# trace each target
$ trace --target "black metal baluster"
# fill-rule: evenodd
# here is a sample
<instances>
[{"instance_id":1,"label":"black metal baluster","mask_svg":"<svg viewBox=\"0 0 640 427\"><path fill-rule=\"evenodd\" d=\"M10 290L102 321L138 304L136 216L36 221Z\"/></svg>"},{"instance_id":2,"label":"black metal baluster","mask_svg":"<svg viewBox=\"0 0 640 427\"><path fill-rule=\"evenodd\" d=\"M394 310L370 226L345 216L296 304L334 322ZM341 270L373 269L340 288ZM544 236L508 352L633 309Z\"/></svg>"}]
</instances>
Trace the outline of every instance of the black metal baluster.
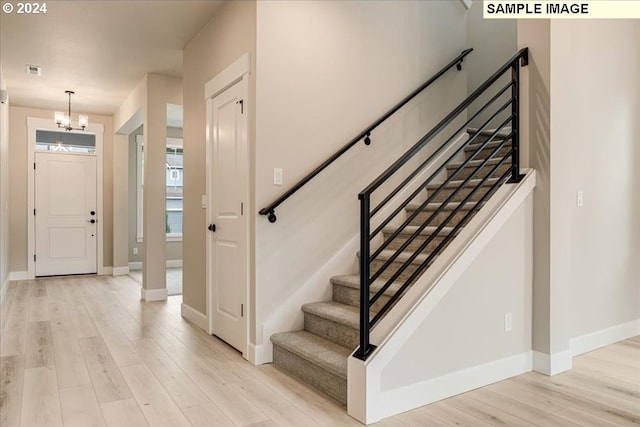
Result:
<instances>
[{"instance_id":1,"label":"black metal baluster","mask_svg":"<svg viewBox=\"0 0 640 427\"><path fill-rule=\"evenodd\" d=\"M370 344L370 324L369 320L370 302L369 298L370 292L370 281L369 277L370 267L370 243L369 239L370 229L370 197L367 193L359 195L361 208L360 215L360 346L354 355L360 359L365 360L375 347Z\"/></svg>"}]
</instances>

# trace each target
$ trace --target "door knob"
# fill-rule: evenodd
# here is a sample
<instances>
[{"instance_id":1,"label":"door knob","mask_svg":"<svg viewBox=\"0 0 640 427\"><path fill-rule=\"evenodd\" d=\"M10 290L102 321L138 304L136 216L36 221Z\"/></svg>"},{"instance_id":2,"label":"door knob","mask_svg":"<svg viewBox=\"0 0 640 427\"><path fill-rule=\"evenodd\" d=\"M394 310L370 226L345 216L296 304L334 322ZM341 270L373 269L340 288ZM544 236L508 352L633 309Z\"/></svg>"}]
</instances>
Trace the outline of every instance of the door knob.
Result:
<instances>
[{"instance_id":1,"label":"door knob","mask_svg":"<svg viewBox=\"0 0 640 427\"><path fill-rule=\"evenodd\" d=\"M96 214L95 211L90 211L90 215L94 216Z\"/></svg>"},{"instance_id":2,"label":"door knob","mask_svg":"<svg viewBox=\"0 0 640 427\"><path fill-rule=\"evenodd\" d=\"M96 222L96 220L94 219L92 219L87 222L90 222L91 224L95 224Z\"/></svg>"},{"instance_id":3,"label":"door knob","mask_svg":"<svg viewBox=\"0 0 640 427\"><path fill-rule=\"evenodd\" d=\"M209 230L213 232L217 231L216 230L216 228L215 224L209 224L208 229Z\"/></svg>"}]
</instances>

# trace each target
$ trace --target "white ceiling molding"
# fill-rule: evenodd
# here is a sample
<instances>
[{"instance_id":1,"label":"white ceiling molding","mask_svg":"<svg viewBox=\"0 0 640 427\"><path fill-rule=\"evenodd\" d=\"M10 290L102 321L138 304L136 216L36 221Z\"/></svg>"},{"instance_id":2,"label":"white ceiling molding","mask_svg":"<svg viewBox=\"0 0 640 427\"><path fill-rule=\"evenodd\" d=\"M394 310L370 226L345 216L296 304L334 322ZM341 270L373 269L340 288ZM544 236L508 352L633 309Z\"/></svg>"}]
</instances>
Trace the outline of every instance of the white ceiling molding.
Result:
<instances>
[{"instance_id":1,"label":"white ceiling molding","mask_svg":"<svg viewBox=\"0 0 640 427\"><path fill-rule=\"evenodd\" d=\"M472 4L472 0L460 0L460 2L464 5L466 9L470 9Z\"/></svg>"}]
</instances>

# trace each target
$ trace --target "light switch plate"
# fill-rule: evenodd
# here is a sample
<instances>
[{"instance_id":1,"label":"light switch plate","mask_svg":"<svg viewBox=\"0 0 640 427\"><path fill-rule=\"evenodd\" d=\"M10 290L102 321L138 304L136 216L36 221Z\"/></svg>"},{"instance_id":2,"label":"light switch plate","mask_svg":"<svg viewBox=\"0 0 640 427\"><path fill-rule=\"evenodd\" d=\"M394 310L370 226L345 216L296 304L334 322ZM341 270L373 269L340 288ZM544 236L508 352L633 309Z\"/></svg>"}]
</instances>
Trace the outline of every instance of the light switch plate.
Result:
<instances>
[{"instance_id":1,"label":"light switch plate","mask_svg":"<svg viewBox=\"0 0 640 427\"><path fill-rule=\"evenodd\" d=\"M282 185L283 183L283 169L281 168L274 168L273 173L273 184L276 185Z\"/></svg>"},{"instance_id":2,"label":"light switch plate","mask_svg":"<svg viewBox=\"0 0 640 427\"><path fill-rule=\"evenodd\" d=\"M206 195L202 195L201 198L201 207L204 209L208 208L207 207L207 197Z\"/></svg>"}]
</instances>

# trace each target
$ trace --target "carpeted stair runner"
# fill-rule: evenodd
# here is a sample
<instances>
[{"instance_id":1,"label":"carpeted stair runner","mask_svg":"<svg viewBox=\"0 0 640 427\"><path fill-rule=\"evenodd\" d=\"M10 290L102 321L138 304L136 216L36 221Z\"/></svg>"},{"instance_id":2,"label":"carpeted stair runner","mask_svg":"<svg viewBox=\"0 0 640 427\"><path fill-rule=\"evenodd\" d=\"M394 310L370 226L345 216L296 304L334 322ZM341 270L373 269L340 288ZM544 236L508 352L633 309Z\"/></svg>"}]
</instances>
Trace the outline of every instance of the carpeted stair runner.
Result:
<instances>
[{"instance_id":1,"label":"carpeted stair runner","mask_svg":"<svg viewBox=\"0 0 640 427\"><path fill-rule=\"evenodd\" d=\"M319 390L343 405L347 403L347 357L358 347L360 283L359 274L336 276L330 279L333 289L332 301L309 303L302 306L304 317L304 331L278 333L271 336L273 347L273 360L275 365ZM452 181L444 187L388 245L371 264L371 273L376 272L442 204L502 143L503 139L495 138L453 177ZM372 297L386 282L429 237L436 233L437 229L470 192L491 170L510 149L510 140L473 177L432 220L390 265L371 286ZM372 311L377 312L422 263L453 230L497 180L512 164L507 160L483 183L481 188L471 196L471 202L467 202L437 234L433 239L373 306ZM467 159L487 140L489 133L483 131L464 151ZM421 203L411 202L405 208L407 218L420 208ZM398 229L388 225L381 231L385 242ZM447 171L449 178L463 162L447 165ZM430 184L425 188L430 196L441 184ZM474 135L476 131L470 130L470 135Z\"/></svg>"}]
</instances>

